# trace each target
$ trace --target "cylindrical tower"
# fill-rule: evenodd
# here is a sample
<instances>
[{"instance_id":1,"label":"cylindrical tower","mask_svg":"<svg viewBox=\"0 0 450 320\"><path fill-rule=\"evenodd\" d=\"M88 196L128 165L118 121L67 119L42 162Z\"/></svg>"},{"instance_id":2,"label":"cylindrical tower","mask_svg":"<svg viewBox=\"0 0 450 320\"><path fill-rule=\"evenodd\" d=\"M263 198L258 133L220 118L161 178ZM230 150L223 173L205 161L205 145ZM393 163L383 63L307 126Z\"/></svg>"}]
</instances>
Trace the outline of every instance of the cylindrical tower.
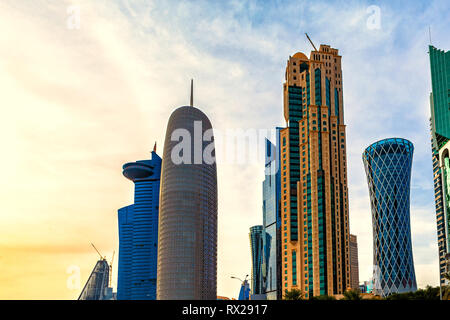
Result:
<instances>
[{"instance_id":1,"label":"cylindrical tower","mask_svg":"<svg viewBox=\"0 0 450 320\"><path fill-rule=\"evenodd\" d=\"M368 182L372 213L373 233L374 293L383 297L393 293L409 292L417 290L412 251L410 224L410 189L411 171L414 147L410 141L399 138L390 138L373 143L363 152L363 160Z\"/></svg>"},{"instance_id":2,"label":"cylindrical tower","mask_svg":"<svg viewBox=\"0 0 450 320\"><path fill-rule=\"evenodd\" d=\"M162 168L158 252L157 285L157 299L164 300L186 299L209 300L215 300L217 296L216 291L217 269L217 180L214 145L211 123L203 112L192 106L184 106L175 110L169 118L165 139Z\"/></svg>"}]
</instances>

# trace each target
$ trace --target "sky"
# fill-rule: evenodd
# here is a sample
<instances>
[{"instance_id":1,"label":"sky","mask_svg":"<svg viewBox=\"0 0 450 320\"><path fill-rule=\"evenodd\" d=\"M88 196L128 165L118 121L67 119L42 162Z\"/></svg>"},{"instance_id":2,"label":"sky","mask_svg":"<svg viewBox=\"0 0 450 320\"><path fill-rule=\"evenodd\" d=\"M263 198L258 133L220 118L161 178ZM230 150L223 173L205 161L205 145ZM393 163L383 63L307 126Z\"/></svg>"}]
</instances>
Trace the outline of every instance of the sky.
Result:
<instances>
[{"instance_id":1,"label":"sky","mask_svg":"<svg viewBox=\"0 0 450 320\"><path fill-rule=\"evenodd\" d=\"M115 250L112 283L116 289L118 239L117 210L133 202L133 184L122 176L122 164L148 158L155 142L161 155L167 122L172 111L189 102L190 79L194 77L195 105L206 113L217 131L245 129L268 130L285 125L282 110L282 87L287 58L299 51L309 55L312 48L303 33L308 32L315 45L326 44L338 49L342 59L345 125L347 133L350 233L358 235L360 281L368 280L372 273L372 232L369 196L361 155L368 145L383 138L398 137L409 139L415 145L411 187L411 224L414 262L418 286L438 285L438 258L429 126L429 94L431 90L428 51L431 29L431 44L447 51L450 47L450 3L446 1L333 1L184 1L113 0L48 1L2 0L0 5L0 104L2 112L0 134L3 152L0 162L3 172L0 184L0 299L76 299L98 258L91 241L109 261ZM264 162L250 159L244 163L218 163L219 220L218 233L218 295L237 298L240 283L230 276L243 277L251 271L249 227L262 223L262 182L264 178Z\"/></svg>"}]
</instances>

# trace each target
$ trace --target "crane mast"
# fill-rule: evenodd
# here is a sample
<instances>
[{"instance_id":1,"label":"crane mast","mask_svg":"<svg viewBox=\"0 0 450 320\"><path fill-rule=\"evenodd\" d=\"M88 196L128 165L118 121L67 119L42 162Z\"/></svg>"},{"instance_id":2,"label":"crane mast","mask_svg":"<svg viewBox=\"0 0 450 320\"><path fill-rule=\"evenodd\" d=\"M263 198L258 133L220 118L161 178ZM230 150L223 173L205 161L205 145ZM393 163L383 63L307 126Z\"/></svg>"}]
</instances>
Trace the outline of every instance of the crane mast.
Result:
<instances>
[{"instance_id":1,"label":"crane mast","mask_svg":"<svg viewBox=\"0 0 450 320\"><path fill-rule=\"evenodd\" d=\"M310 38L306 32L305 34L307 38L311 44L315 51L319 51L317 49Z\"/></svg>"}]
</instances>

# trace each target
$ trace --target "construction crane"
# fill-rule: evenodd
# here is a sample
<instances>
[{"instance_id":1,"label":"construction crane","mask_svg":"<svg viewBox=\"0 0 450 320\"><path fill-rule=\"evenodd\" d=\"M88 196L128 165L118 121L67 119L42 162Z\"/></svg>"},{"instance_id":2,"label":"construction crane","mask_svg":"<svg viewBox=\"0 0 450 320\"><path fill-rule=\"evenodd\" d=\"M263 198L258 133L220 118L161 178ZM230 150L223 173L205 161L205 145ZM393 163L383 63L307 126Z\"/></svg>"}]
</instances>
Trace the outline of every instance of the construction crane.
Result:
<instances>
[{"instance_id":1,"label":"construction crane","mask_svg":"<svg viewBox=\"0 0 450 320\"><path fill-rule=\"evenodd\" d=\"M109 265L109 277L108 281L109 283L109 287L111 287L112 277L112 267L114 259L115 253L115 251L113 251L112 260L111 258L111 263ZM102 255L99 251L92 242L91 244L92 246L96 251L99 255L101 259L101 260L105 261L106 260L106 256L102 256Z\"/></svg>"},{"instance_id":2,"label":"construction crane","mask_svg":"<svg viewBox=\"0 0 450 320\"><path fill-rule=\"evenodd\" d=\"M97 249L93 243L91 243L92 246L96 251L99 255L102 260L106 260L106 256L102 256L98 249Z\"/></svg>"},{"instance_id":3,"label":"construction crane","mask_svg":"<svg viewBox=\"0 0 450 320\"><path fill-rule=\"evenodd\" d=\"M319 51L317 49L310 38L306 32L305 34L307 38L311 44L315 51Z\"/></svg>"},{"instance_id":4,"label":"construction crane","mask_svg":"<svg viewBox=\"0 0 450 320\"><path fill-rule=\"evenodd\" d=\"M110 265L109 280L109 287L111 287L112 273L112 267L114 259L115 251L113 251L113 253Z\"/></svg>"}]
</instances>

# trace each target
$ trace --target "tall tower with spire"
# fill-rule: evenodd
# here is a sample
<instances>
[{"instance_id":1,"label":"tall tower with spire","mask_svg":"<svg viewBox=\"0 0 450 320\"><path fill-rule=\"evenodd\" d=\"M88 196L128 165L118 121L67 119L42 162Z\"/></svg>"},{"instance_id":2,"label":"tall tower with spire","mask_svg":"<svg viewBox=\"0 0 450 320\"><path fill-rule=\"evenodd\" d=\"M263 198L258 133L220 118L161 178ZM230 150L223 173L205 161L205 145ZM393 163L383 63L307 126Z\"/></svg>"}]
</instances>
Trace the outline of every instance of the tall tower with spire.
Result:
<instances>
[{"instance_id":1,"label":"tall tower with spire","mask_svg":"<svg viewBox=\"0 0 450 320\"><path fill-rule=\"evenodd\" d=\"M214 139L211 123L206 115L193 105L193 81L191 80L190 106L183 106L176 109L169 118L165 139L163 155L160 200L160 208L158 250L157 285L157 300L177 300L182 299L193 300L214 300L218 297L216 292L217 274L217 177L215 160L204 156L209 150L214 158Z\"/></svg>"}]
</instances>

